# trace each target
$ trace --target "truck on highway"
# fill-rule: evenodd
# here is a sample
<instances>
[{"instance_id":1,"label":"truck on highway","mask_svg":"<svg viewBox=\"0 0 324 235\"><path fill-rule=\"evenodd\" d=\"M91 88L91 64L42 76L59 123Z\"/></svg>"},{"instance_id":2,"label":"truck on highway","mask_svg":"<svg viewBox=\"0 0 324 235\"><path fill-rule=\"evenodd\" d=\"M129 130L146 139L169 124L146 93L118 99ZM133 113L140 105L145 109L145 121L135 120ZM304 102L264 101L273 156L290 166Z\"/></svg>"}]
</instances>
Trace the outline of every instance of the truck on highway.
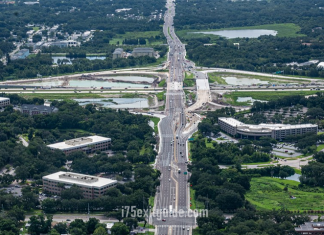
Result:
<instances>
[{"instance_id":1,"label":"truck on highway","mask_svg":"<svg viewBox=\"0 0 324 235\"><path fill-rule=\"evenodd\" d=\"M169 208L169 212L172 216L173 210L172 209L172 205L170 205Z\"/></svg>"},{"instance_id":2,"label":"truck on highway","mask_svg":"<svg viewBox=\"0 0 324 235\"><path fill-rule=\"evenodd\" d=\"M99 89L111 89L111 87L102 87Z\"/></svg>"}]
</instances>

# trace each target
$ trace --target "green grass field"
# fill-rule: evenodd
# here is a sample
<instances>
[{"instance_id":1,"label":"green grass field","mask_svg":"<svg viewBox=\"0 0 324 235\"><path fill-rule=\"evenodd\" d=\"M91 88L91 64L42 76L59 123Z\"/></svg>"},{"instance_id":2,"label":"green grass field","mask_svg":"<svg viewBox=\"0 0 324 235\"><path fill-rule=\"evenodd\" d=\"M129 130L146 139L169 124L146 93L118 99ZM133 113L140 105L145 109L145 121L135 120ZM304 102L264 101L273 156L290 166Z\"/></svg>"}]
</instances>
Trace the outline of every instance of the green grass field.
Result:
<instances>
[{"instance_id":1,"label":"green grass field","mask_svg":"<svg viewBox=\"0 0 324 235\"><path fill-rule=\"evenodd\" d=\"M246 199L252 203L258 209L270 210L275 209L285 208L292 211L324 210L324 188L310 188L311 192L303 191L298 188L299 182L290 180L282 180L277 178L263 177L258 178L253 178L251 182L251 188L246 195ZM284 191L285 186L288 186L288 190ZM296 199L291 199L290 196L296 197Z\"/></svg>"},{"instance_id":2,"label":"green grass field","mask_svg":"<svg viewBox=\"0 0 324 235\"><path fill-rule=\"evenodd\" d=\"M226 98L226 102L227 102L233 105L242 106L246 105L246 102L237 102L237 98L240 97L251 97L254 99L266 101L274 100L275 99L279 99L285 96L298 95L305 95L303 96L315 94L319 91L310 91L290 90L285 90L283 91L256 91L258 92L252 91L245 91L247 92L241 91L234 91L228 94L225 94L224 97Z\"/></svg>"},{"instance_id":3,"label":"green grass field","mask_svg":"<svg viewBox=\"0 0 324 235\"><path fill-rule=\"evenodd\" d=\"M160 118L156 117L150 117L150 120L154 122L154 130L157 135L158 133L158 124L160 120Z\"/></svg>"},{"instance_id":4,"label":"green grass field","mask_svg":"<svg viewBox=\"0 0 324 235\"><path fill-rule=\"evenodd\" d=\"M167 92L164 91L162 92L160 92L156 94L157 97L159 101L161 101L165 100L165 93Z\"/></svg>"},{"instance_id":5,"label":"green grass field","mask_svg":"<svg viewBox=\"0 0 324 235\"><path fill-rule=\"evenodd\" d=\"M117 45L118 40L119 41L120 46L125 38L129 39L140 38L144 38L149 39L147 38L158 36L158 35L162 36L162 33L159 31L147 31L143 32L127 32L124 34L118 34L111 40L110 40L109 44L113 45ZM163 38L161 36L161 40L157 41L155 41L150 44L148 40L146 40L147 45L154 45L162 44L163 42Z\"/></svg>"},{"instance_id":6,"label":"green grass field","mask_svg":"<svg viewBox=\"0 0 324 235\"><path fill-rule=\"evenodd\" d=\"M204 209L204 203L199 201L196 201L195 198L195 189L194 191L191 187L190 190L190 195L191 201L190 199L191 205L191 207L189 207L193 210L196 209Z\"/></svg>"},{"instance_id":7,"label":"green grass field","mask_svg":"<svg viewBox=\"0 0 324 235\"><path fill-rule=\"evenodd\" d=\"M222 77L220 78L227 77L245 78L252 79L258 79L262 81L267 81L273 84L292 83L299 84L297 83L309 82L308 80L302 79L298 79L298 80L291 78L273 77L273 75L272 74L256 75L245 74L226 72L211 72L213 73L208 73L208 76L213 75L211 76L218 77ZM307 78L309 77L304 77Z\"/></svg>"},{"instance_id":8,"label":"green grass field","mask_svg":"<svg viewBox=\"0 0 324 235\"><path fill-rule=\"evenodd\" d=\"M164 79L157 85L160 87L164 87L166 83L166 80Z\"/></svg>"},{"instance_id":9,"label":"green grass field","mask_svg":"<svg viewBox=\"0 0 324 235\"><path fill-rule=\"evenodd\" d=\"M184 86L189 87L190 87L194 86L196 82L194 78L194 74L193 74L189 72L185 72L185 78L183 82Z\"/></svg>"},{"instance_id":10,"label":"green grass field","mask_svg":"<svg viewBox=\"0 0 324 235\"><path fill-rule=\"evenodd\" d=\"M218 84L227 84L227 83L221 76L216 73L208 73L209 83L214 83L216 82Z\"/></svg>"}]
</instances>

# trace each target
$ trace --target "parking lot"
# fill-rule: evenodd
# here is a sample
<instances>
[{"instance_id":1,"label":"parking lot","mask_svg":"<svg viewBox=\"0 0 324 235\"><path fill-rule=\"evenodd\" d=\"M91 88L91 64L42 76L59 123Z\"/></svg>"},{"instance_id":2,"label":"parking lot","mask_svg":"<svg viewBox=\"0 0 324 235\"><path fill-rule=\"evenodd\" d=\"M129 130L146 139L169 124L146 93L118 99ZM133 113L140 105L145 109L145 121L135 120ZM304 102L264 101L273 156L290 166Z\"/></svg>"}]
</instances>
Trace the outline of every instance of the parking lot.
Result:
<instances>
[{"instance_id":1,"label":"parking lot","mask_svg":"<svg viewBox=\"0 0 324 235\"><path fill-rule=\"evenodd\" d=\"M22 196L21 187L18 185L14 185L16 186L7 187L3 189L8 193L12 193L14 196L18 196L18 197Z\"/></svg>"}]
</instances>

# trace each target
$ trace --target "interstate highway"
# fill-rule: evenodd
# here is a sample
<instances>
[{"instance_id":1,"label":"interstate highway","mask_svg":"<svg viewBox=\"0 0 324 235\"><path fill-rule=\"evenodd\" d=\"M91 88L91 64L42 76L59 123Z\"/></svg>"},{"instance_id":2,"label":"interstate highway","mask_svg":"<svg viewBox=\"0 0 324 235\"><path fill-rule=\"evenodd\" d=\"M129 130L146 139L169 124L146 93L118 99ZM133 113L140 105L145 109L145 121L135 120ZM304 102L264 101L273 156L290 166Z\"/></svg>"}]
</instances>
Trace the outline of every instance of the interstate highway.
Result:
<instances>
[{"instance_id":1,"label":"interstate highway","mask_svg":"<svg viewBox=\"0 0 324 235\"><path fill-rule=\"evenodd\" d=\"M151 217L153 224L156 225L156 230L158 235L185 234L192 234L192 228L195 224L195 218L190 215L188 175L183 174L187 171L187 163L186 142L190 133L185 135L182 133L186 124L186 120L185 107L184 103L185 99L182 82L184 78L185 50L184 46L174 32L173 22L173 18L175 14L175 5L171 0L167 0L167 10L165 14L165 23L163 29L164 34L167 39L169 47L169 52L168 56L169 64L169 75L167 83L167 87L165 111L167 117L161 120L160 125L160 143L161 145L156 167L161 171L161 183L155 199L155 206L154 211L155 215L160 214L161 216L161 218L154 216ZM184 214L176 213L180 210L184 211ZM161 215L163 211L167 213ZM172 207L172 213L170 210Z\"/></svg>"}]
</instances>

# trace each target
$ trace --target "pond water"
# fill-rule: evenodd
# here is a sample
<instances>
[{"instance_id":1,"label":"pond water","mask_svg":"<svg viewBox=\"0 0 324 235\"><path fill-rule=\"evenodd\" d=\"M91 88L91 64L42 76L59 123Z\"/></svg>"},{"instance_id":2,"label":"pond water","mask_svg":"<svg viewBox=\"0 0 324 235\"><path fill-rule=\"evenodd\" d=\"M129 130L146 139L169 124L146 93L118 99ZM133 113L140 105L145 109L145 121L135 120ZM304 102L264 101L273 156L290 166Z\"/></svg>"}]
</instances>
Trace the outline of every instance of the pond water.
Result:
<instances>
[{"instance_id":1,"label":"pond water","mask_svg":"<svg viewBox=\"0 0 324 235\"><path fill-rule=\"evenodd\" d=\"M70 80L69 81L69 85L66 87L117 87L126 88L124 87L135 88L143 88L149 85L145 84L136 84L124 82L112 82L101 80L100 81L94 80L87 80L72 79ZM60 80L54 79L52 80L48 80L40 81L40 80L33 82L21 84L24 85L47 86L60 86L63 84L63 80ZM112 79L112 78L125 81L145 81L148 83L152 83L153 79L154 78L135 76L120 76L116 77L105 77L105 79Z\"/></svg>"},{"instance_id":2,"label":"pond water","mask_svg":"<svg viewBox=\"0 0 324 235\"><path fill-rule=\"evenodd\" d=\"M81 105L93 104L97 104L103 107L110 108L145 108L149 107L148 100L145 98L99 98L95 98L93 99L73 99L76 101Z\"/></svg>"},{"instance_id":3,"label":"pond water","mask_svg":"<svg viewBox=\"0 0 324 235\"><path fill-rule=\"evenodd\" d=\"M227 84L232 85L245 85L262 84L267 84L270 82L266 81L263 81L259 79L251 78L245 78L229 77L222 77L226 82Z\"/></svg>"},{"instance_id":4,"label":"pond water","mask_svg":"<svg viewBox=\"0 0 324 235\"><path fill-rule=\"evenodd\" d=\"M72 64L72 60L77 58L71 58L63 56L52 56L53 62L53 63L57 64L58 60L65 60L63 64ZM102 60L106 59L106 57L104 56L87 56L86 59L93 60L97 59Z\"/></svg>"},{"instance_id":5,"label":"pond water","mask_svg":"<svg viewBox=\"0 0 324 235\"><path fill-rule=\"evenodd\" d=\"M256 101L264 102L268 102L266 101L258 100L254 99L251 97L238 97L237 100L237 102L248 102L252 103Z\"/></svg>"},{"instance_id":6,"label":"pond water","mask_svg":"<svg viewBox=\"0 0 324 235\"><path fill-rule=\"evenodd\" d=\"M271 35L275 36L277 35L277 31L272 30L258 29L246 29L244 30L230 30L212 31L198 32L193 32L196 33L208 34L217 35L228 38L228 39L237 38L258 38L259 36L266 35Z\"/></svg>"},{"instance_id":7,"label":"pond water","mask_svg":"<svg viewBox=\"0 0 324 235\"><path fill-rule=\"evenodd\" d=\"M300 182L299 177L302 175L298 174L295 173L295 174L291 176L286 178L287 180L291 180L295 181Z\"/></svg>"},{"instance_id":8,"label":"pond water","mask_svg":"<svg viewBox=\"0 0 324 235\"><path fill-rule=\"evenodd\" d=\"M150 83L152 83L154 80L154 78L150 77L133 76L116 76L114 77L99 77L97 78L108 79L113 79L125 81L144 81Z\"/></svg>"}]
</instances>

